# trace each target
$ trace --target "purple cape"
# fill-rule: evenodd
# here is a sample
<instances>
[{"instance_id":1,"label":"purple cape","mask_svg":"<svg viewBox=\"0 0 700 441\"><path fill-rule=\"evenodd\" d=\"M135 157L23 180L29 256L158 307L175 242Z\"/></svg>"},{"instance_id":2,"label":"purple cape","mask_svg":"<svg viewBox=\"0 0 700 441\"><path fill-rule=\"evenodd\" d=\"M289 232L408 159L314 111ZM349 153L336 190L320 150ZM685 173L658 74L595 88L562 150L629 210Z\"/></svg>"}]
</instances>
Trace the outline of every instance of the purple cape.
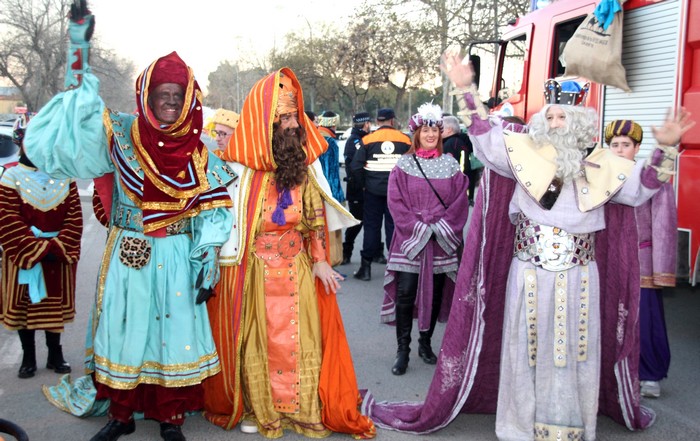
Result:
<instances>
[{"instance_id":1,"label":"purple cape","mask_svg":"<svg viewBox=\"0 0 700 441\"><path fill-rule=\"evenodd\" d=\"M418 434L430 433L446 426L460 413L496 413L505 296L515 230L508 217L508 206L516 182L486 170L482 179L466 241L456 284L456 288L434 376L424 402L376 402L371 393L367 393L363 406L364 413L370 416L379 427ZM609 203L606 207L606 229L596 235L596 260L600 274L601 322L601 339L602 345L599 411L632 430L646 428L652 424L655 416L653 411L640 405L638 372L639 354L639 333L638 320L640 275L637 248L637 234L633 208ZM608 267L607 262L614 263L615 267Z\"/></svg>"}]
</instances>

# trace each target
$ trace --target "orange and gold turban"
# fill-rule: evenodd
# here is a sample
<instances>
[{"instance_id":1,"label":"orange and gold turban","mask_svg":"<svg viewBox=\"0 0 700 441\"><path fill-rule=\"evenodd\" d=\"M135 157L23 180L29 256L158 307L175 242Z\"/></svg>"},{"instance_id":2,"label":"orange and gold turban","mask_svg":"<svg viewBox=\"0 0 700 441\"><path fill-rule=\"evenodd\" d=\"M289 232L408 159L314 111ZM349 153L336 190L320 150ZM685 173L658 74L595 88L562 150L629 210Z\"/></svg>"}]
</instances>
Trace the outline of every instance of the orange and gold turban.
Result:
<instances>
[{"instance_id":1,"label":"orange and gold turban","mask_svg":"<svg viewBox=\"0 0 700 441\"><path fill-rule=\"evenodd\" d=\"M298 113L298 108L296 96L298 92L292 83L291 78L282 74L280 75L279 86L280 88L278 101L275 118L275 122L279 121L279 116L282 115L292 113Z\"/></svg>"},{"instance_id":2,"label":"orange and gold turban","mask_svg":"<svg viewBox=\"0 0 700 441\"><path fill-rule=\"evenodd\" d=\"M299 110L304 108L302 89L294 73L288 68L283 68L265 76L254 85L243 104L238 125L226 148L221 154L222 159L240 163L254 170L269 171L274 171L277 167L274 161L272 150L272 143L273 125L280 114L296 112L300 125L304 127L307 133L307 142L304 147L307 158L307 164L312 164L327 148L328 144L315 126L308 118L304 112Z\"/></svg>"}]
</instances>

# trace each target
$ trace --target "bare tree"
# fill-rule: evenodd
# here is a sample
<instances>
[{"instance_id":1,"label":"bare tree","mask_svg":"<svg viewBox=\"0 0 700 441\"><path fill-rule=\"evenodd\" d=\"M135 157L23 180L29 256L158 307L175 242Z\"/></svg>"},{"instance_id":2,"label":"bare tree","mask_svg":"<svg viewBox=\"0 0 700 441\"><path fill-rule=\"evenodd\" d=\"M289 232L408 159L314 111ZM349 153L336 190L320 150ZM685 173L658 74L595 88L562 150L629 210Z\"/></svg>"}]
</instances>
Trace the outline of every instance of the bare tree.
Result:
<instances>
[{"instance_id":1,"label":"bare tree","mask_svg":"<svg viewBox=\"0 0 700 441\"><path fill-rule=\"evenodd\" d=\"M256 81L266 74L267 72L261 68L257 68L241 70L239 63L233 64L227 60L221 62L215 71L211 72L208 77L208 92L205 98L205 104L216 109L222 107L233 111L240 112L243 103L248 93Z\"/></svg>"},{"instance_id":2,"label":"bare tree","mask_svg":"<svg viewBox=\"0 0 700 441\"><path fill-rule=\"evenodd\" d=\"M365 8L374 12L379 7L394 14L407 25L407 38L419 40L426 53L426 57L430 62L425 65L426 74L434 73L437 77L437 58L450 46L466 47L472 42L480 40L495 40L509 20L527 12L530 0L511 0L505 1L491 0L368 0ZM443 76L443 110L450 112L452 107L447 78Z\"/></svg>"},{"instance_id":3,"label":"bare tree","mask_svg":"<svg viewBox=\"0 0 700 441\"><path fill-rule=\"evenodd\" d=\"M323 61L320 59L324 56L316 49L319 45L317 39L313 34L313 30L310 26L308 31L302 30L291 32L284 37L285 45L281 48L273 48L268 58L270 66L274 69L288 67L292 69L303 87L306 110L316 111L317 96L323 79L322 67Z\"/></svg>"},{"instance_id":4,"label":"bare tree","mask_svg":"<svg viewBox=\"0 0 700 441\"><path fill-rule=\"evenodd\" d=\"M91 49L90 60L92 71L100 80L100 95L107 107L118 111L131 112L137 109L135 94L135 82L136 70L133 61L119 57L111 50L102 49L98 46Z\"/></svg>"},{"instance_id":5,"label":"bare tree","mask_svg":"<svg viewBox=\"0 0 700 441\"><path fill-rule=\"evenodd\" d=\"M63 72L66 62L66 47L67 17L70 1L66 0L1 0L0 5L0 25L4 30L0 45L0 76L6 77L20 92L29 109L35 111L52 96L63 89Z\"/></svg>"},{"instance_id":6,"label":"bare tree","mask_svg":"<svg viewBox=\"0 0 700 441\"><path fill-rule=\"evenodd\" d=\"M270 56L270 64L276 68L288 66L294 71L303 87L306 110L318 111L331 110L340 113L341 117L349 121L350 116L353 112L357 89L347 82L337 55L342 52L340 48L346 44L346 40L335 31L327 27L320 26L315 28L309 26L308 30L298 31L288 34L285 39L286 45L283 50L274 50ZM358 93L367 93L364 91Z\"/></svg>"},{"instance_id":7,"label":"bare tree","mask_svg":"<svg viewBox=\"0 0 700 441\"><path fill-rule=\"evenodd\" d=\"M393 107L401 119L409 115L402 115L400 104L411 89L419 87L431 78L437 75L437 60L421 34L416 32L412 22L391 9L378 10L378 6L367 4L357 12L348 39L351 45L359 42L364 53L352 52L343 59L348 63L345 70L349 72L357 68L360 76L357 80L366 78L368 88L377 87L387 87L395 93L393 103L386 103L382 105Z\"/></svg>"},{"instance_id":8,"label":"bare tree","mask_svg":"<svg viewBox=\"0 0 700 441\"><path fill-rule=\"evenodd\" d=\"M64 89L64 73L66 68L68 13L72 0L0 0L0 28L3 32L0 42L0 76L5 78L19 90L25 103L30 111L37 111L53 96ZM90 62L94 72L101 81L101 91L103 99L111 107L128 110L135 109L132 80L134 75L133 62L117 57L112 51L100 49L99 42L94 40L92 46Z\"/></svg>"}]
</instances>

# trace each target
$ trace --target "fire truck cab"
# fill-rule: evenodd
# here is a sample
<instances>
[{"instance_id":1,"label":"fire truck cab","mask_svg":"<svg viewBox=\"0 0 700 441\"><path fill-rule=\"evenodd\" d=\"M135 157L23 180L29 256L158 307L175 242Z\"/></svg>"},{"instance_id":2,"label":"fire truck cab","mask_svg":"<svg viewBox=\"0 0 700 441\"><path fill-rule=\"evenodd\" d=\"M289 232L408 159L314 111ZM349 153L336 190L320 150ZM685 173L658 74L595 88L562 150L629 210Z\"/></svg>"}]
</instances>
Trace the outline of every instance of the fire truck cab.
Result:
<instances>
[{"instance_id":1,"label":"fire truck cab","mask_svg":"<svg viewBox=\"0 0 700 441\"><path fill-rule=\"evenodd\" d=\"M700 2L688 0L628 0L624 5L622 63L626 70L627 82L633 92L627 93L614 87L591 83L586 105L598 109L600 121L600 134L607 123L616 119L634 119L644 128L644 140L637 159L644 160L655 146L651 128L664 120L668 110L684 106L698 123L682 137L674 185L678 210L678 226L679 254L678 277L686 277L693 286L700 275L700 203L694 189L700 188L700 25ZM564 79L565 67L561 55L566 44L587 15L595 9L597 0L559 0L525 15L510 23L500 41L478 42L470 45L469 54L476 71L480 95L492 110L520 117L527 120L544 106L543 85L548 78ZM567 77L584 83L587 79Z\"/></svg>"}]
</instances>

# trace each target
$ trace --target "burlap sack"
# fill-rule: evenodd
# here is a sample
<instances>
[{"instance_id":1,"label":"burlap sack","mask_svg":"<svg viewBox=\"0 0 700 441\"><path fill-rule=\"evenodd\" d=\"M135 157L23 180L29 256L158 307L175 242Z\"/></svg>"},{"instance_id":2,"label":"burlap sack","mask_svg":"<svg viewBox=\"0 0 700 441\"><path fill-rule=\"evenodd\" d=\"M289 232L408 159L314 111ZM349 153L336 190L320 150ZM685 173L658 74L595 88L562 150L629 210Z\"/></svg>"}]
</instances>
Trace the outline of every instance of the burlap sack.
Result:
<instances>
[{"instance_id":1,"label":"burlap sack","mask_svg":"<svg viewBox=\"0 0 700 441\"><path fill-rule=\"evenodd\" d=\"M565 76L581 76L591 81L619 88L627 92L631 91L627 83L625 69L621 62L623 32L623 13L621 11L615 14L612 24L605 30L600 24L593 13L589 14L577 29L566 45L562 55L566 66Z\"/></svg>"}]
</instances>

